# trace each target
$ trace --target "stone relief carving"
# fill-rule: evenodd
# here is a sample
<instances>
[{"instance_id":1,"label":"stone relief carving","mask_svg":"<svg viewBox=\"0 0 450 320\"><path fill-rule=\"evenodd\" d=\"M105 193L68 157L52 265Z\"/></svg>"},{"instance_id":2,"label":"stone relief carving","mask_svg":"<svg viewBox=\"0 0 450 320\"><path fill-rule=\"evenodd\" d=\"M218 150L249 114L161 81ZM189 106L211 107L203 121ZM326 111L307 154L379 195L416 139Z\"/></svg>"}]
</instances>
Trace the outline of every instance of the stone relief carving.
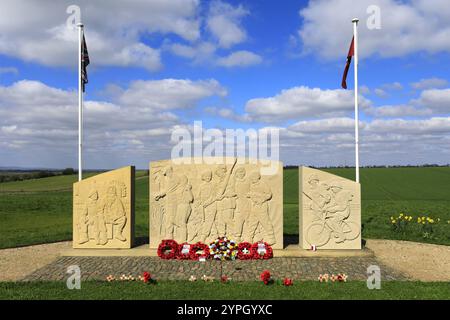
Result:
<instances>
[{"instance_id":1,"label":"stone relief carving","mask_svg":"<svg viewBox=\"0 0 450 320\"><path fill-rule=\"evenodd\" d=\"M178 243L200 241L208 243L220 236L227 236L237 241L247 241L252 242L263 240L276 247L282 248L282 168L281 163L277 174L272 176L261 176L259 166L233 158L230 164L174 164L169 160L150 163L150 247L157 247L160 241L164 239L175 239Z\"/></svg>"},{"instance_id":2,"label":"stone relief carving","mask_svg":"<svg viewBox=\"0 0 450 320\"><path fill-rule=\"evenodd\" d=\"M74 238L74 247L86 248L101 247L116 248L131 247L131 218L133 206L131 202L132 186L132 175L134 178L134 168L129 167L101 174L81 181L74 184L74 226L73 230Z\"/></svg>"},{"instance_id":3,"label":"stone relief carving","mask_svg":"<svg viewBox=\"0 0 450 320\"><path fill-rule=\"evenodd\" d=\"M360 234L361 230L360 223L360 189L359 184L349 180L332 175L322 171L302 167L299 174L300 180L300 226L301 238L304 249L313 244L319 248L360 248L361 244Z\"/></svg>"}]
</instances>

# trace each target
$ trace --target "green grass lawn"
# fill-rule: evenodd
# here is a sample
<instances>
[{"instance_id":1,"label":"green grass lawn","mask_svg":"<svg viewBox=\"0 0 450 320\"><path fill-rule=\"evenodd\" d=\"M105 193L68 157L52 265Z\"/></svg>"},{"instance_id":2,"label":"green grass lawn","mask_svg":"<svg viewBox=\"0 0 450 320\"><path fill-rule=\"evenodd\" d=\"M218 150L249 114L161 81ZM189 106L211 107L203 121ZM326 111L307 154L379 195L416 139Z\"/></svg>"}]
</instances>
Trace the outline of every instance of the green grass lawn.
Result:
<instances>
[{"instance_id":1,"label":"green grass lawn","mask_svg":"<svg viewBox=\"0 0 450 320\"><path fill-rule=\"evenodd\" d=\"M363 238L398 239L450 245L450 225L446 222L450 220L450 167L440 168L379 168L361 169ZM54 177L16 182L0 183L0 248L12 247L71 239L72 229L72 197L71 186L76 180L77 176L60 176ZM289 235L298 235L298 170L284 170L284 234ZM138 171L136 175L136 236L141 237L148 237L148 177L144 177L146 171ZM435 225L432 238L423 238L422 232L414 219L404 234L393 232L391 227L389 218L401 212L415 216L423 215L442 220ZM354 179L354 169L330 169L325 171L351 179Z\"/></svg>"},{"instance_id":2,"label":"green grass lawn","mask_svg":"<svg viewBox=\"0 0 450 320\"><path fill-rule=\"evenodd\" d=\"M68 290L64 281L60 282L33 282L29 283L17 282L0 282L0 299L132 299L153 299L157 300L180 299L198 300L205 299L256 299L260 300L319 299L368 299L450 299L450 284L441 282L416 282L386 281L381 283L381 289L368 290L364 281L350 281L346 283L322 283L310 281L300 282L295 282L293 286L285 287L278 283L266 286L260 282L234 282L223 284L219 282L207 283L199 281L193 283L186 281L166 281L152 285L139 282L107 282L91 281L81 282L81 290Z\"/></svg>"}]
</instances>

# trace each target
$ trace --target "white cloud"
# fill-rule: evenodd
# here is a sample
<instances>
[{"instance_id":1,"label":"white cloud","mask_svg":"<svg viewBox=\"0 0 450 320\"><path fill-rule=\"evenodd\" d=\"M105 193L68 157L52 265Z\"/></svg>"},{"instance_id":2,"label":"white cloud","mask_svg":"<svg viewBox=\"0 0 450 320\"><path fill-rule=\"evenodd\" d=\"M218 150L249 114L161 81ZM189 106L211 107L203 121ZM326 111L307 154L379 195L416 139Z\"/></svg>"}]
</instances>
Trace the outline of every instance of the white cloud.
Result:
<instances>
[{"instance_id":1,"label":"white cloud","mask_svg":"<svg viewBox=\"0 0 450 320\"><path fill-rule=\"evenodd\" d=\"M185 126L184 120L172 113L181 109L195 107L201 100L214 96L222 97L227 91L215 80L194 81L190 80L165 79L157 81L135 81L126 89L115 88L113 102L86 100L84 109L85 145L86 164L88 168L109 168L132 164L137 164L144 168L150 159L169 158L171 145L170 138L172 129L178 126ZM76 160L78 119L77 92L50 87L38 81L23 80L8 86L0 86L0 135L1 165L36 166L58 167L75 166Z\"/></svg>"},{"instance_id":2,"label":"white cloud","mask_svg":"<svg viewBox=\"0 0 450 320\"><path fill-rule=\"evenodd\" d=\"M375 54L384 57L390 57L403 56L410 53L421 51L432 53L443 52L450 52L450 26L448 22L450 18L450 8L445 0L426 1L422 0L413 0L409 2L390 0L318 0L309 2L307 7L299 11L304 23L299 31L305 53L316 53L321 57L328 59L344 59L352 36L352 25L351 21L353 17L359 17L359 57L367 57ZM369 30L365 24L370 15L365 12L370 5L377 5L381 11L381 29Z\"/></svg>"},{"instance_id":3,"label":"white cloud","mask_svg":"<svg viewBox=\"0 0 450 320\"><path fill-rule=\"evenodd\" d=\"M390 83L386 83L381 86L384 90L390 90L388 91L395 90L401 90L403 89L403 85L401 83L397 82L394 82Z\"/></svg>"},{"instance_id":4,"label":"white cloud","mask_svg":"<svg viewBox=\"0 0 450 320\"><path fill-rule=\"evenodd\" d=\"M125 89L115 88L113 102L89 100L85 102L85 148L86 164L88 168L109 168L132 164L145 168L150 160L168 158L172 144L170 140L171 129L182 127L190 128L191 124L185 123L173 113L181 108L195 107L198 102L211 96L223 96L225 92L221 86L213 80L199 81L166 79L158 81L145 81L135 82ZM77 92L54 88L37 81L22 80L9 86L0 86L0 137L1 165L58 167L75 166L77 159ZM447 163L450 158L450 116L433 117L426 119L388 119L362 120L360 124L361 160L363 165L372 164L396 164ZM280 127L280 158L287 164L332 165L352 165L354 157L354 118L350 115L323 119L301 120L285 128ZM231 120L254 120L224 107L204 110ZM334 112L335 108L313 105L317 108ZM312 92L320 98L326 90L317 89L320 93ZM159 90L167 92L161 97L154 93ZM319 101L329 102L322 97ZM157 99L154 103L151 98Z\"/></svg>"},{"instance_id":5,"label":"white cloud","mask_svg":"<svg viewBox=\"0 0 450 320\"><path fill-rule=\"evenodd\" d=\"M231 120L239 122L251 122L251 120L248 114L245 114L241 115L236 113L233 109L229 108L208 107L207 107L203 110L207 113L211 115L218 116L222 117L222 118Z\"/></svg>"},{"instance_id":6,"label":"white cloud","mask_svg":"<svg viewBox=\"0 0 450 320\"><path fill-rule=\"evenodd\" d=\"M0 67L0 75L3 74L7 74L9 73L14 75L18 75L19 73L18 69L14 67Z\"/></svg>"},{"instance_id":7,"label":"white cloud","mask_svg":"<svg viewBox=\"0 0 450 320\"><path fill-rule=\"evenodd\" d=\"M344 117L339 118L331 118L325 119L304 121L300 121L288 127L288 129L296 132L309 133L318 133L322 134L328 132L334 133L345 132L349 132L354 127L355 119Z\"/></svg>"},{"instance_id":8,"label":"white cloud","mask_svg":"<svg viewBox=\"0 0 450 320\"><path fill-rule=\"evenodd\" d=\"M441 114L450 113L450 88L446 89L430 89L422 91L420 97L412 101L412 103L432 109L435 114Z\"/></svg>"},{"instance_id":9,"label":"white cloud","mask_svg":"<svg viewBox=\"0 0 450 320\"><path fill-rule=\"evenodd\" d=\"M434 163L445 164L449 163L450 149L445 147L450 145L450 117L434 117L429 119L417 120L391 119L379 119L371 122L360 120L360 157L362 165L373 165L414 164ZM330 118L317 120L301 121L281 131L280 140L281 149L280 153L285 162L289 164L323 165L327 166L334 165L354 165L354 118Z\"/></svg>"},{"instance_id":10,"label":"white cloud","mask_svg":"<svg viewBox=\"0 0 450 320\"><path fill-rule=\"evenodd\" d=\"M199 0L148 1L144 0L135 0L124 5L121 0L99 1L77 0L82 10L82 19L85 25L87 43L91 59L98 65L140 66L150 70L158 70L161 66L161 61L159 50L142 43L139 38L140 34L149 33L174 34L188 41L194 41L200 38L200 24L198 18ZM66 28L66 20L69 16L66 12L66 8L74 2L69 0L56 1L46 0L3 0L0 15L0 29L2 33L0 40L0 53L51 66L75 66L77 59L77 31Z\"/></svg>"},{"instance_id":11,"label":"white cloud","mask_svg":"<svg viewBox=\"0 0 450 320\"><path fill-rule=\"evenodd\" d=\"M406 133L409 135L438 134L450 133L450 117L432 117L434 118L419 120L411 120L399 119L383 120L379 119L375 120L367 125L367 131L371 133L388 134L393 134Z\"/></svg>"},{"instance_id":12,"label":"white cloud","mask_svg":"<svg viewBox=\"0 0 450 320\"><path fill-rule=\"evenodd\" d=\"M386 98L388 95L386 91L380 88L376 88L375 90L374 88L374 92L378 97L382 98Z\"/></svg>"},{"instance_id":13,"label":"white cloud","mask_svg":"<svg viewBox=\"0 0 450 320\"><path fill-rule=\"evenodd\" d=\"M444 79L434 77L432 78L422 79L419 81L411 83L411 87L417 90L431 89L438 88L446 87L448 85L448 81Z\"/></svg>"},{"instance_id":14,"label":"white cloud","mask_svg":"<svg viewBox=\"0 0 450 320\"><path fill-rule=\"evenodd\" d=\"M255 120L270 122L296 118L301 117L309 117L338 116L346 114L353 111L354 99L353 91L348 90L338 89L332 90L328 89L312 88L302 86L284 90L272 97L251 99L246 104L245 109L248 114ZM370 101L360 95L360 107L365 108L370 105Z\"/></svg>"},{"instance_id":15,"label":"white cloud","mask_svg":"<svg viewBox=\"0 0 450 320\"><path fill-rule=\"evenodd\" d=\"M242 50L244 51L236 51L225 57L218 58L217 65L225 67L234 67L238 66L243 67L259 64L263 61L262 57L252 52Z\"/></svg>"},{"instance_id":16,"label":"white cloud","mask_svg":"<svg viewBox=\"0 0 450 320\"><path fill-rule=\"evenodd\" d=\"M119 103L135 107L149 108L153 110L166 110L188 108L193 107L199 100L216 95L222 97L227 95L226 89L219 84L216 80L210 79L211 80L194 81L182 79L165 79L161 80L153 80L147 81L141 80L132 82L127 90L125 90L119 99Z\"/></svg>"},{"instance_id":17,"label":"white cloud","mask_svg":"<svg viewBox=\"0 0 450 320\"><path fill-rule=\"evenodd\" d=\"M432 110L428 108L418 108L413 106L407 105L384 105L384 106L368 108L365 112L370 115L377 117L400 117L421 116L427 116L432 115Z\"/></svg>"},{"instance_id":18,"label":"white cloud","mask_svg":"<svg viewBox=\"0 0 450 320\"><path fill-rule=\"evenodd\" d=\"M215 0L210 3L209 12L206 24L208 29L217 40L221 48L228 48L244 41L248 38L245 30L241 25L241 19L250 13L241 5L234 7L231 5L224 2Z\"/></svg>"}]
</instances>

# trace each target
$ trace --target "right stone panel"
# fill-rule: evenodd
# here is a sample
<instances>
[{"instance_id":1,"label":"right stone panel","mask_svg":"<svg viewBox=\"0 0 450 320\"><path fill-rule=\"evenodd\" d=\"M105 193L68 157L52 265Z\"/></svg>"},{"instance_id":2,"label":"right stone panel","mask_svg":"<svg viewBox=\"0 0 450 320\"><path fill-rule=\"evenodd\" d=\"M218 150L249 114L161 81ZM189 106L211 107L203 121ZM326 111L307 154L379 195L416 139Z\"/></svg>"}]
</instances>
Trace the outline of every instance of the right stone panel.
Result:
<instances>
[{"instance_id":1,"label":"right stone panel","mask_svg":"<svg viewBox=\"0 0 450 320\"><path fill-rule=\"evenodd\" d=\"M300 246L304 249L310 249L313 244L319 249L361 249L361 197L360 184L353 181L319 170L306 167L299 167L299 232Z\"/></svg>"}]
</instances>

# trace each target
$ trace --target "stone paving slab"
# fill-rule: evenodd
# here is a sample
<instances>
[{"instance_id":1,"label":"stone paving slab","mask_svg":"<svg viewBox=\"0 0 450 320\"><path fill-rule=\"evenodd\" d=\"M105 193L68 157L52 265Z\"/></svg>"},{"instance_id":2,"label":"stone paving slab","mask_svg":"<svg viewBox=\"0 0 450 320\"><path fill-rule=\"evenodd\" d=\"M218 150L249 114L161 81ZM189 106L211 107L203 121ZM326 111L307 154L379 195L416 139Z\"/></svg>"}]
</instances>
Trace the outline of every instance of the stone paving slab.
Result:
<instances>
[{"instance_id":1,"label":"stone paving slab","mask_svg":"<svg viewBox=\"0 0 450 320\"><path fill-rule=\"evenodd\" d=\"M59 257L55 261L25 277L22 281L37 281L64 280L69 276L66 272L68 266L77 265L81 268L81 280L105 280L106 276L111 274L117 277L123 274L136 276L140 275L145 271L149 271L157 280L187 280L192 274L198 278L204 275L219 278L222 273L236 281L248 281L259 280L260 273L265 270L269 270L276 279L290 277L296 280L316 280L319 274L327 273L332 274L343 273L347 274L350 280L367 280L367 267L371 265L380 265L383 280L407 280L408 276L382 264L373 257L307 258L282 257L265 260L240 260L223 262L210 260L204 262L177 260L163 260L158 257Z\"/></svg>"}]
</instances>

